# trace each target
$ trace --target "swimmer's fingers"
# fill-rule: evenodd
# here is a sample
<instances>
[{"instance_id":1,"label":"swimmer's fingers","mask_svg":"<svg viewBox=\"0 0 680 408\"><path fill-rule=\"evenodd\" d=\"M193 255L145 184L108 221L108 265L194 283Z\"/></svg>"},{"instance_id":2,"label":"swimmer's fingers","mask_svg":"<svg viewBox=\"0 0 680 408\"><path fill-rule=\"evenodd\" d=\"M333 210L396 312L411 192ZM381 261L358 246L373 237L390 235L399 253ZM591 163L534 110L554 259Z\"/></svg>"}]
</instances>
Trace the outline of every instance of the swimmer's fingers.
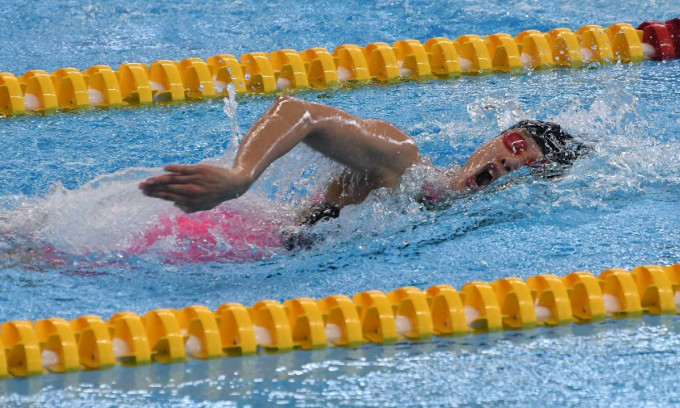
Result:
<instances>
[{"instance_id":1,"label":"swimmer's fingers","mask_svg":"<svg viewBox=\"0 0 680 408\"><path fill-rule=\"evenodd\" d=\"M234 199L245 193L253 182L248 176L239 171L203 164L197 165L169 165L164 168L171 173L152 177L138 185L145 195L172 201L180 208L188 212L207 210L213 208L224 201Z\"/></svg>"},{"instance_id":2,"label":"swimmer's fingers","mask_svg":"<svg viewBox=\"0 0 680 408\"><path fill-rule=\"evenodd\" d=\"M187 184L196 182L206 178L206 173L214 166L198 165L184 165L173 164L164 166L164 170L168 171L169 173L158 176L151 177L138 185L142 189L146 189L157 185L166 184Z\"/></svg>"},{"instance_id":3,"label":"swimmer's fingers","mask_svg":"<svg viewBox=\"0 0 680 408\"><path fill-rule=\"evenodd\" d=\"M214 207L217 203L214 204L210 203L206 203L198 199L197 198L196 194L191 191L185 193L179 192L183 189L178 186L168 189L166 185L164 188L145 189L142 193L147 196L173 202L175 206L188 213L199 211L208 210Z\"/></svg>"},{"instance_id":4,"label":"swimmer's fingers","mask_svg":"<svg viewBox=\"0 0 680 408\"><path fill-rule=\"evenodd\" d=\"M205 193L205 189L202 187L195 184L171 183L163 183L161 184L152 185L148 187L142 189L146 192L154 193L155 192L160 192L176 194L182 196L189 198L192 198Z\"/></svg>"},{"instance_id":5,"label":"swimmer's fingers","mask_svg":"<svg viewBox=\"0 0 680 408\"><path fill-rule=\"evenodd\" d=\"M142 189L154 188L158 186L172 184L189 184L195 182L195 176L191 175L186 175L174 173L170 173L159 176L152 177L139 184L141 185L138 186Z\"/></svg>"},{"instance_id":6,"label":"swimmer's fingers","mask_svg":"<svg viewBox=\"0 0 680 408\"><path fill-rule=\"evenodd\" d=\"M199 173L201 170L202 166L198 165L187 165L172 164L164 166L164 170L169 172L181 174L186 175L191 175Z\"/></svg>"}]
</instances>

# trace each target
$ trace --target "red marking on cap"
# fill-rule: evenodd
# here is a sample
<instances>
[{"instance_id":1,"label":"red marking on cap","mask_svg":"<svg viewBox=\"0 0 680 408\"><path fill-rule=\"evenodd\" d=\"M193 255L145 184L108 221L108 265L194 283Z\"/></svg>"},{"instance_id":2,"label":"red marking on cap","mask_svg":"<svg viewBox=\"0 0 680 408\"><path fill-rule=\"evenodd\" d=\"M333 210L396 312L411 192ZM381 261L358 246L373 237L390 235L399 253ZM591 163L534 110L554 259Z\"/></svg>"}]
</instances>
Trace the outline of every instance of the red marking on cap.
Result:
<instances>
[{"instance_id":1,"label":"red marking on cap","mask_svg":"<svg viewBox=\"0 0 680 408\"><path fill-rule=\"evenodd\" d=\"M524 135L518 132L510 132L502 135L502 140L506 148L514 155L520 155L524 153L528 150L528 145L524 136Z\"/></svg>"}]
</instances>

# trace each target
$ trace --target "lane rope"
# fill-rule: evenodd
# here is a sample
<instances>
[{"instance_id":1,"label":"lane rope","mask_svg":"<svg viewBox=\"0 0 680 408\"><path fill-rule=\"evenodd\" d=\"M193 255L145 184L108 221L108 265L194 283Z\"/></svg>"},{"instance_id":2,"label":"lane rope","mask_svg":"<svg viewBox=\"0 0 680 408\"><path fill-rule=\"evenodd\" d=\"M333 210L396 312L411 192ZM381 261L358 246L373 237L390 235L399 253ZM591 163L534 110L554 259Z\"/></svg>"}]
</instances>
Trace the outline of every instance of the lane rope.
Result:
<instances>
[{"instance_id":1,"label":"lane rope","mask_svg":"<svg viewBox=\"0 0 680 408\"><path fill-rule=\"evenodd\" d=\"M535 30L524 30L515 37L501 32L484 37L468 34L453 40L442 37L431 38L424 43L414 39L406 39L389 44L382 42L371 43L364 47L352 44L339 45L332 53L323 48L312 48L299 52L290 48L269 52L249 52L237 58L230 54L219 54L206 59L188 58L181 61L159 60L150 63L124 63L115 70L106 65L94 65L83 71L76 68L62 68L50 73L40 69L30 70L19 76L6 72L0 73L0 114L9 117L38 113L43 114L94 107L101 108L184 102L227 96L230 92L238 94L272 94L294 90L337 88L344 83L397 83L407 80L449 79L464 75L478 75L558 68L577 68L585 65L640 62L646 59L669 60L680 57L680 17L665 22L645 21L636 28L627 23L617 23L606 28L596 25L584 25L574 32L567 28L556 28L545 33Z\"/></svg>"},{"instance_id":2,"label":"lane rope","mask_svg":"<svg viewBox=\"0 0 680 408\"><path fill-rule=\"evenodd\" d=\"M680 262L670 266L649 265L636 267L631 272L617 268L605 270L597 277L588 272L574 272L560 278L553 274L541 274L524 280L514 277L499 279L491 283L476 281L465 284L459 291L448 285L435 285L423 291L414 287L403 287L387 293L371 290L348 296L334 295L318 300L304 297L287 300L282 304L274 300L262 300L249 307L236 303L226 303L214 311L205 306L195 305L180 309L155 309L141 316L129 311L117 312L107 321L97 315L85 315L69 321L56 317L37 321L17 320L0 323L0 378L36 376L40 374L109 369L116 365L137 366L154 362L168 364L194 359L208 359L252 355L265 352L283 353L298 349L309 350L331 347L359 347L366 343L386 345L401 341L429 341L435 336L463 336L472 334L531 329L536 327L591 323L608 319L640 317L644 314L667 315L680 313Z\"/></svg>"}]
</instances>

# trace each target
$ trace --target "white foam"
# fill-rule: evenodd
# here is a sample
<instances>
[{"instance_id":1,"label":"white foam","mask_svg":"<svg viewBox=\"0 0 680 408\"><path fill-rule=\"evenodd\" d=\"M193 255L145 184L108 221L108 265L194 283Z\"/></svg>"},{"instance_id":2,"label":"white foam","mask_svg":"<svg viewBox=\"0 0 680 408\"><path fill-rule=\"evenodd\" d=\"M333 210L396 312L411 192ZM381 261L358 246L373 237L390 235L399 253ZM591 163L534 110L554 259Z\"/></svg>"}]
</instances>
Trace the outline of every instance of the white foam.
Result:
<instances>
[{"instance_id":1,"label":"white foam","mask_svg":"<svg viewBox=\"0 0 680 408\"><path fill-rule=\"evenodd\" d=\"M201 340L197 337L192 335L187 340L185 344L185 351L188 356L196 357L200 355L203 350L203 344Z\"/></svg>"},{"instance_id":2,"label":"white foam","mask_svg":"<svg viewBox=\"0 0 680 408\"><path fill-rule=\"evenodd\" d=\"M214 79L215 78L214 76L213 81L212 81L216 92L219 93L223 93L227 91L227 86L229 85L225 82Z\"/></svg>"},{"instance_id":3,"label":"white foam","mask_svg":"<svg viewBox=\"0 0 680 408\"><path fill-rule=\"evenodd\" d=\"M30 111L34 111L39 110L42 108L42 103L39 97L35 95L28 93L27 92L24 96L24 100L25 108Z\"/></svg>"},{"instance_id":4,"label":"white foam","mask_svg":"<svg viewBox=\"0 0 680 408\"><path fill-rule=\"evenodd\" d=\"M89 100L91 106L99 106L105 104L106 100L104 94L100 91L96 89L92 88L88 88L88 92Z\"/></svg>"},{"instance_id":5,"label":"white foam","mask_svg":"<svg viewBox=\"0 0 680 408\"><path fill-rule=\"evenodd\" d=\"M253 327L255 336L256 344L267 346L273 344L273 339L272 335L269 330L265 328L260 326L254 325Z\"/></svg>"},{"instance_id":6,"label":"white foam","mask_svg":"<svg viewBox=\"0 0 680 408\"><path fill-rule=\"evenodd\" d=\"M44 349L41 354L42 363L43 367L49 368L60 363L61 360L59 354L53 351L48 349Z\"/></svg>"},{"instance_id":7,"label":"white foam","mask_svg":"<svg viewBox=\"0 0 680 408\"><path fill-rule=\"evenodd\" d=\"M410 319L406 316L401 315L397 315L395 319L397 331L400 335L405 336L405 334L412 331L413 329L413 325Z\"/></svg>"},{"instance_id":8,"label":"white foam","mask_svg":"<svg viewBox=\"0 0 680 408\"><path fill-rule=\"evenodd\" d=\"M166 92L167 88L162 84L158 82L154 81L149 81L152 90L153 98L154 102L162 102L167 101L172 97Z\"/></svg>"},{"instance_id":9,"label":"white foam","mask_svg":"<svg viewBox=\"0 0 680 408\"><path fill-rule=\"evenodd\" d=\"M277 84L277 88L279 91L291 88L293 86L292 85L291 81L285 78L280 78L282 77L278 78L276 82Z\"/></svg>"},{"instance_id":10,"label":"white foam","mask_svg":"<svg viewBox=\"0 0 680 408\"><path fill-rule=\"evenodd\" d=\"M166 90L165 86L162 83L155 81L150 80L149 83L152 90L153 91L162 92Z\"/></svg>"},{"instance_id":11,"label":"white foam","mask_svg":"<svg viewBox=\"0 0 680 408\"><path fill-rule=\"evenodd\" d=\"M351 79L352 79L352 75L351 71L341 66L342 67L338 67L337 71L338 81L341 82L345 82Z\"/></svg>"},{"instance_id":12,"label":"white foam","mask_svg":"<svg viewBox=\"0 0 680 408\"><path fill-rule=\"evenodd\" d=\"M129 355L131 353L131 349L126 341L115 336L112 340L112 344L115 358L118 358Z\"/></svg>"},{"instance_id":13,"label":"white foam","mask_svg":"<svg viewBox=\"0 0 680 408\"><path fill-rule=\"evenodd\" d=\"M603 297L606 312L611 313L621 310L621 305L619 299L615 296L608 294L604 294Z\"/></svg>"},{"instance_id":14,"label":"white foam","mask_svg":"<svg viewBox=\"0 0 680 408\"><path fill-rule=\"evenodd\" d=\"M228 94L223 100L224 104L223 109L226 115L230 118L232 134L226 151L225 152L225 156L231 152L236 152L239 146L243 136L238 125L238 117L237 113L238 107L238 103L236 100L236 87L234 83L230 83L225 87Z\"/></svg>"},{"instance_id":15,"label":"white foam","mask_svg":"<svg viewBox=\"0 0 680 408\"><path fill-rule=\"evenodd\" d=\"M471 70L473 66L473 64L471 60L465 58L459 57L460 66L462 71L465 72Z\"/></svg>"},{"instance_id":16,"label":"white foam","mask_svg":"<svg viewBox=\"0 0 680 408\"><path fill-rule=\"evenodd\" d=\"M146 229L146 225L157 222L157 215L171 208L171 204L143 196L136 187L141 180L160 173L162 169L151 169L131 168L111 174L100 176L76 190L69 190L57 185L49 196L37 203L27 202L22 206L5 214L7 222L0 223L0 231L10 231L48 242L58 250L78 254L124 250L134 246L138 239L138 234Z\"/></svg>"},{"instance_id":17,"label":"white foam","mask_svg":"<svg viewBox=\"0 0 680 408\"><path fill-rule=\"evenodd\" d=\"M400 76L403 78L409 77L412 73L412 70L411 70L407 68L403 67L403 61L398 61L398 65L400 70Z\"/></svg>"},{"instance_id":18,"label":"white foam","mask_svg":"<svg viewBox=\"0 0 680 408\"><path fill-rule=\"evenodd\" d=\"M582 58L585 63L587 63L593 60L595 55L593 51L589 48L581 48L581 52Z\"/></svg>"},{"instance_id":19,"label":"white foam","mask_svg":"<svg viewBox=\"0 0 680 408\"><path fill-rule=\"evenodd\" d=\"M469 327L473 327L473 322L478 319L481 315L479 311L475 308L467 305L464 307L464 311L466 319L467 324Z\"/></svg>"},{"instance_id":20,"label":"white foam","mask_svg":"<svg viewBox=\"0 0 680 408\"><path fill-rule=\"evenodd\" d=\"M641 43L641 46L644 58L649 59L649 58L653 58L656 56L657 52L656 48L650 44L645 43Z\"/></svg>"},{"instance_id":21,"label":"white foam","mask_svg":"<svg viewBox=\"0 0 680 408\"><path fill-rule=\"evenodd\" d=\"M526 68L533 68L535 65L535 61L533 57L529 54L522 52L521 55L521 61L522 65Z\"/></svg>"},{"instance_id":22,"label":"white foam","mask_svg":"<svg viewBox=\"0 0 680 408\"><path fill-rule=\"evenodd\" d=\"M400 68L400 75L402 78L406 78L410 76L412 74L412 70L411 70L407 68Z\"/></svg>"},{"instance_id":23,"label":"white foam","mask_svg":"<svg viewBox=\"0 0 680 408\"><path fill-rule=\"evenodd\" d=\"M544 322L548 320L552 317L552 311L548 308L544 306L540 305L535 305L535 310L536 318L538 322Z\"/></svg>"},{"instance_id":24,"label":"white foam","mask_svg":"<svg viewBox=\"0 0 680 408\"><path fill-rule=\"evenodd\" d=\"M327 340L332 343L336 343L337 341L343 337L343 331L341 327L337 325L331 323L327 323L325 327L325 332Z\"/></svg>"}]
</instances>

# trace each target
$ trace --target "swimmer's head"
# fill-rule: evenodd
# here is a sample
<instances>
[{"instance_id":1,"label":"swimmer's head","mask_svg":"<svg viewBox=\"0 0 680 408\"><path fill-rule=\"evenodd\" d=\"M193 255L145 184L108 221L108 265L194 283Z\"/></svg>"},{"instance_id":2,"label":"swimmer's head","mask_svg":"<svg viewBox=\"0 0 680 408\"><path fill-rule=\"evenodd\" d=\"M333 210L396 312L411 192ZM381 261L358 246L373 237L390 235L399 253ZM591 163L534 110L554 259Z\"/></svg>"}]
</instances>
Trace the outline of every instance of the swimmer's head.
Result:
<instances>
[{"instance_id":1,"label":"swimmer's head","mask_svg":"<svg viewBox=\"0 0 680 408\"><path fill-rule=\"evenodd\" d=\"M553 177L559 174L579 157L592 149L577 141L558 125L554 123L535 120L526 120L513 125L495 138L475 151L459 173L452 180L454 189L460 190L467 188L475 190L483 188L502 176L525 166L531 167L536 173L549 177Z\"/></svg>"},{"instance_id":2,"label":"swimmer's head","mask_svg":"<svg viewBox=\"0 0 680 408\"><path fill-rule=\"evenodd\" d=\"M573 164L575 160L591 150L588 146L576 140L559 125L551 122L536 120L523 120L514 125L504 132L505 133L514 129L523 129L530 135L537 144L543 154L546 163L556 163L563 166L569 166Z\"/></svg>"}]
</instances>

